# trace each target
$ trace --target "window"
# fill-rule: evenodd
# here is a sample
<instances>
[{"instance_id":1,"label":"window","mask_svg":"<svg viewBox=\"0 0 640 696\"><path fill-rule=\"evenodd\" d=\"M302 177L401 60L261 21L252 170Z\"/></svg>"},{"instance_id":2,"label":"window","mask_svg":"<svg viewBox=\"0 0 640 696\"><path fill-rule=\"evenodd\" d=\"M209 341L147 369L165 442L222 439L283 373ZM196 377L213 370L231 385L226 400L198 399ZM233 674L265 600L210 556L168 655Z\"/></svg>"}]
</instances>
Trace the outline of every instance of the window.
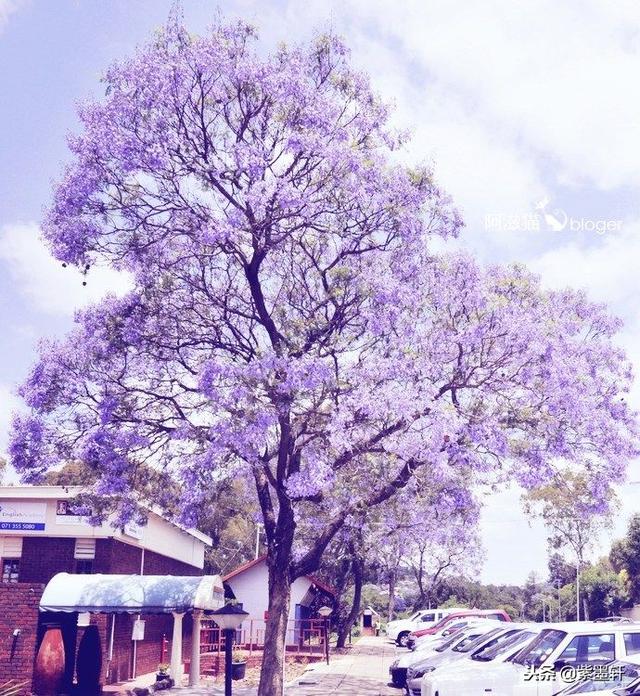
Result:
<instances>
[{"instance_id":1,"label":"window","mask_svg":"<svg viewBox=\"0 0 640 696\"><path fill-rule=\"evenodd\" d=\"M481 638L483 634L477 633L471 633L464 638L452 649L457 652L467 652L471 650L476 645L477 641Z\"/></svg>"},{"instance_id":2,"label":"window","mask_svg":"<svg viewBox=\"0 0 640 696\"><path fill-rule=\"evenodd\" d=\"M607 668L611 668L609 672L603 672L603 679L585 679L568 688L563 694L580 694L597 692L602 694L606 688L606 693L624 694L631 693L639 693L633 689L627 691L623 689L636 682L640 674L638 668L627 663L615 661L607 664ZM622 689L622 691L612 691L615 689ZM621 674L617 672L619 666Z\"/></svg>"},{"instance_id":3,"label":"window","mask_svg":"<svg viewBox=\"0 0 640 696\"><path fill-rule=\"evenodd\" d=\"M76 559L76 565L75 570L76 574L93 574L93 559Z\"/></svg>"},{"instance_id":4,"label":"window","mask_svg":"<svg viewBox=\"0 0 640 696\"><path fill-rule=\"evenodd\" d=\"M500 621L505 621L505 616L501 613L496 613L492 614L489 614L487 618Z\"/></svg>"},{"instance_id":5,"label":"window","mask_svg":"<svg viewBox=\"0 0 640 696\"><path fill-rule=\"evenodd\" d=\"M436 618L434 613L430 613L422 615L420 621L425 622L433 622L437 619Z\"/></svg>"},{"instance_id":6,"label":"window","mask_svg":"<svg viewBox=\"0 0 640 696\"><path fill-rule=\"evenodd\" d=\"M509 634L507 639L503 641L492 642L492 644L485 646L479 651L472 655L472 659L479 661L491 661L497 657L509 652L514 653L516 648L521 645L532 639L536 635L531 631L516 631L515 633Z\"/></svg>"},{"instance_id":7,"label":"window","mask_svg":"<svg viewBox=\"0 0 640 696\"><path fill-rule=\"evenodd\" d=\"M19 559L4 559L2 562L2 583L17 583L19 576Z\"/></svg>"},{"instance_id":8,"label":"window","mask_svg":"<svg viewBox=\"0 0 640 696\"><path fill-rule=\"evenodd\" d=\"M91 560L95 558L96 542L94 538L79 538L75 540L74 558L80 560Z\"/></svg>"},{"instance_id":9,"label":"window","mask_svg":"<svg viewBox=\"0 0 640 696\"><path fill-rule=\"evenodd\" d=\"M605 661L609 661L615 658L614 638L613 634L600 634L596 635L582 635L574 637L558 658L558 660L568 664L579 664L591 662Z\"/></svg>"},{"instance_id":10,"label":"window","mask_svg":"<svg viewBox=\"0 0 640 696\"><path fill-rule=\"evenodd\" d=\"M436 652L444 652L450 648L460 640L460 636L456 635L448 638L437 647L435 649Z\"/></svg>"},{"instance_id":11,"label":"window","mask_svg":"<svg viewBox=\"0 0 640 696\"><path fill-rule=\"evenodd\" d=\"M627 655L634 655L640 653L640 633L624 633L625 651Z\"/></svg>"},{"instance_id":12,"label":"window","mask_svg":"<svg viewBox=\"0 0 640 696\"><path fill-rule=\"evenodd\" d=\"M544 631L533 641L515 656L512 661L517 664L540 667L543 663L566 636L565 632L553 629L549 629Z\"/></svg>"}]
</instances>

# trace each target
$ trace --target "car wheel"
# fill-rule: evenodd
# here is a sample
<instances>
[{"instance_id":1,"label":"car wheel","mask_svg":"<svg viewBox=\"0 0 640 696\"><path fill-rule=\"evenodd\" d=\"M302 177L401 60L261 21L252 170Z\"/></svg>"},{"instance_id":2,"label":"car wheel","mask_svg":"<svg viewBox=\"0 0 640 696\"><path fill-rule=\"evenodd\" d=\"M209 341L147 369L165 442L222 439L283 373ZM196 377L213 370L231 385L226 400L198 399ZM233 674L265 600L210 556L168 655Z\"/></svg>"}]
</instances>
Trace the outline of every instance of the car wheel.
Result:
<instances>
[{"instance_id":1,"label":"car wheel","mask_svg":"<svg viewBox=\"0 0 640 696\"><path fill-rule=\"evenodd\" d=\"M396 640L397 645L401 647L406 647L408 642L409 636L409 632L403 632L398 635L398 636Z\"/></svg>"}]
</instances>

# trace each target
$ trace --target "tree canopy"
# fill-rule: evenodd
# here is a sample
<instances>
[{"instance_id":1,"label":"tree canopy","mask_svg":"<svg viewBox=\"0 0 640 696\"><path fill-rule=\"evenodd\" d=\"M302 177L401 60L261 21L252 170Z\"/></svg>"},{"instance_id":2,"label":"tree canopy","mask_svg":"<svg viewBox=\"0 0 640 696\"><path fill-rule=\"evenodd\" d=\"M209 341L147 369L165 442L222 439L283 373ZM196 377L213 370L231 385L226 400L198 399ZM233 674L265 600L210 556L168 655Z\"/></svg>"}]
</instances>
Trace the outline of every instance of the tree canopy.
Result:
<instances>
[{"instance_id":1,"label":"tree canopy","mask_svg":"<svg viewBox=\"0 0 640 696\"><path fill-rule=\"evenodd\" d=\"M631 378L628 362L611 340L620 324L578 291L546 291L524 267L481 267L465 254L434 254L430 240L458 235L462 221L427 167L405 165L403 138L389 126L389 109L372 90L367 77L351 68L344 43L330 36L263 56L255 48L255 32L244 23L216 23L204 37L190 36L176 19L134 55L115 64L106 72L104 99L87 103L79 110L83 131L69 140L73 160L57 185L43 232L56 259L89 272L94 264L106 264L129 274L133 287L124 297L111 296L77 314L75 328L64 340L48 342L21 391L32 413L15 418L10 452L14 466L33 481L58 461L79 459L98 474L93 493L113 501L122 522L135 513L132 482L141 466L150 466L181 482L181 500L171 502L188 524L195 521L223 480L243 476L254 485L265 527L271 596L260 695L279 693L290 581L317 568L323 551L345 524L426 478L445 486L464 503L474 483L512 478L529 488L550 481L559 459L580 465L595 500L604 500L605 482L619 479L634 451L632 416L623 398ZM313 528L313 535L296 532L302 521Z\"/></svg>"}]
</instances>

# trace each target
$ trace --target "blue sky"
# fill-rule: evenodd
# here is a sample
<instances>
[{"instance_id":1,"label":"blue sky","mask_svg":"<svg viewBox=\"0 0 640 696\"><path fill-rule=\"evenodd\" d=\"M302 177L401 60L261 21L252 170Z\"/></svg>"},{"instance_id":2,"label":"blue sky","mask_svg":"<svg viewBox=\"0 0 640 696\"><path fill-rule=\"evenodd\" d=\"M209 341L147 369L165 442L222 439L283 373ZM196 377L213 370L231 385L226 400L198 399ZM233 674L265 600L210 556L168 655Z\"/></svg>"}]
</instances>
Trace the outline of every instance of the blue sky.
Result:
<instances>
[{"instance_id":1,"label":"blue sky","mask_svg":"<svg viewBox=\"0 0 640 696\"><path fill-rule=\"evenodd\" d=\"M640 361L640 197L640 92L636 87L640 70L640 5L634 0L569 0L561 4L549 0L413 1L370 0L274 2L183 0L186 23L193 32L203 31L216 13L247 18L259 27L265 50L279 42L306 39L315 28L331 29L347 38L356 64L370 73L377 90L397 104L396 122L415 131L409 158L434 162L439 180L461 207L467 226L460 243L474 251L484 262L525 261L551 286L573 285L587 288L592 298L610 303L627 324L620 340L637 366ZM129 52L163 22L169 12L170 0L0 0L0 321L0 453L5 445L9 413L17 402L12 392L31 364L39 337L63 333L70 325L74 308L123 283L107 270L96 275L85 289L80 278L52 261L38 239L38 222L49 199L51 186L67 156L65 136L76 128L75 103L91 95L101 95L100 75L112 60ZM530 569L545 575L545 535L539 524L529 525L520 511L517 490L496 494L483 517L484 545L488 556L481 575L488 581L522 581ZM621 492L623 504L617 516L615 533L620 533L634 504L635 486L625 486ZM588 228L599 223L609 227L602 235ZM639 466L633 465L630 480L640 479ZM640 390L634 390L634 403L640 406Z\"/></svg>"}]
</instances>

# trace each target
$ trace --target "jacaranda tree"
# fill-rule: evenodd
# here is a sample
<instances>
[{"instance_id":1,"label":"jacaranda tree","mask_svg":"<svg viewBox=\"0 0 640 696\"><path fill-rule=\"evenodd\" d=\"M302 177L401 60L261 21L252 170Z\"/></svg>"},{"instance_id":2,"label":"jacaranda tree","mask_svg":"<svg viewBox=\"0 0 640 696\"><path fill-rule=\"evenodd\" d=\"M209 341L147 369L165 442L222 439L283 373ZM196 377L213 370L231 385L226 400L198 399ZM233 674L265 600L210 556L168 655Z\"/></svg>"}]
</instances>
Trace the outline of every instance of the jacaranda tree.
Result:
<instances>
[{"instance_id":1,"label":"jacaranda tree","mask_svg":"<svg viewBox=\"0 0 640 696\"><path fill-rule=\"evenodd\" d=\"M81 107L82 132L69 141L74 159L59 183L43 231L55 258L88 271L99 263L130 273L134 287L123 297L112 296L77 314L75 328L64 341L48 343L21 391L32 412L15 420L11 449L12 463L32 481L59 461L80 460L99 474L93 492L118 505L120 521L136 514L134 479L150 465L181 483L158 491L158 502L178 494L184 521L193 521L220 481L233 477L250 477L263 515L268 550L269 604L260 695L281 693L283 649L292 580L315 569L333 536L361 512L413 487L418 476L441 482L464 475L470 487L483 480L512 477L529 487L551 480L556 460L566 460L585 471L595 496L622 473L633 451L632 416L621 397L631 381L628 364L610 340L619 325L578 292L542 292L537 280L520 267L482 269L464 255L433 256L429 238L457 235L461 221L427 169L405 167L396 152L402 142L388 125L388 112L363 75L350 68L344 45L331 37L264 56L256 51L253 31L243 24L216 24L204 38L192 37L175 21L143 48L107 71L105 98ZM316 530L300 544L296 528L301 519Z\"/></svg>"}]
</instances>

